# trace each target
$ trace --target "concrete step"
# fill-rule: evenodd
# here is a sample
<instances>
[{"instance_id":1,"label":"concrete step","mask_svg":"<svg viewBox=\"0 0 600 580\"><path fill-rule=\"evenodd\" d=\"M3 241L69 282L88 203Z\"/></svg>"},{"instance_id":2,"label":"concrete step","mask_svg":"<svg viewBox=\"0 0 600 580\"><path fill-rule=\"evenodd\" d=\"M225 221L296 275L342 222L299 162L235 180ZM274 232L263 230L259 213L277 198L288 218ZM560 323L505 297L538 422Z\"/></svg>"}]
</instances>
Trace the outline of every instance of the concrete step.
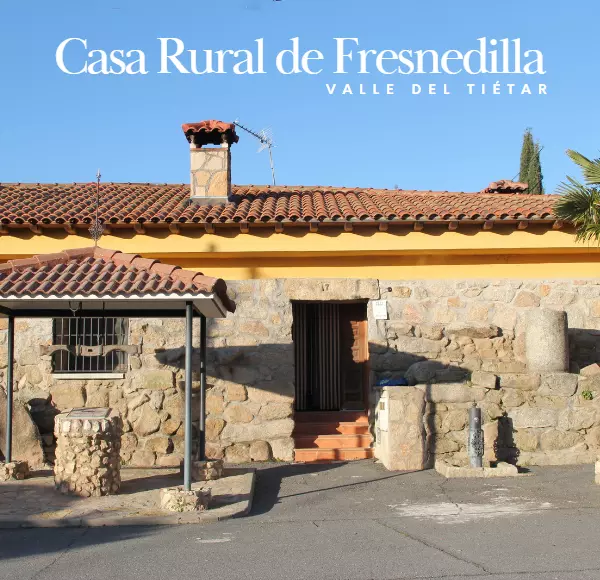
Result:
<instances>
[{"instance_id":1,"label":"concrete step","mask_svg":"<svg viewBox=\"0 0 600 580\"><path fill-rule=\"evenodd\" d=\"M330 449L371 447L372 439L371 435L324 435L315 434L311 435L300 435L294 436L295 448L323 448Z\"/></svg>"},{"instance_id":2,"label":"concrete step","mask_svg":"<svg viewBox=\"0 0 600 580\"><path fill-rule=\"evenodd\" d=\"M318 423L298 422L295 426L293 436L300 435L310 435L314 434L323 435L333 435L337 434L350 435L369 434L369 427L368 423L343 422L332 422Z\"/></svg>"},{"instance_id":3,"label":"concrete step","mask_svg":"<svg viewBox=\"0 0 600 580\"><path fill-rule=\"evenodd\" d=\"M308 463L338 461L348 461L372 458L374 455L374 450L371 448L348 448L330 449L320 448L298 449L295 449L295 461L298 462Z\"/></svg>"},{"instance_id":4,"label":"concrete step","mask_svg":"<svg viewBox=\"0 0 600 580\"><path fill-rule=\"evenodd\" d=\"M368 419L366 411L310 411L306 412L296 412L294 416L295 423L332 423L341 422L348 423L350 422L364 424L368 424Z\"/></svg>"}]
</instances>

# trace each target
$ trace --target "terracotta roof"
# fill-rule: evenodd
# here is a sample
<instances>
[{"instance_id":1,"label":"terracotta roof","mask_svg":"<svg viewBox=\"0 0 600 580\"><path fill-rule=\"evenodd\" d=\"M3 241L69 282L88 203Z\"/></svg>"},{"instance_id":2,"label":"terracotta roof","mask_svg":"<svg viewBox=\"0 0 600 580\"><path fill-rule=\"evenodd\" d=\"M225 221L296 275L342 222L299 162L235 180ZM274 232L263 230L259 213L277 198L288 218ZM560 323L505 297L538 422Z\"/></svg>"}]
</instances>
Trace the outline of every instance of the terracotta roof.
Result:
<instances>
[{"instance_id":1,"label":"terracotta roof","mask_svg":"<svg viewBox=\"0 0 600 580\"><path fill-rule=\"evenodd\" d=\"M269 225L314 222L334 223L387 221L392 222L435 221L450 222L482 222L488 220L556 220L551 213L558 197L553 195L498 194L365 189L355 188L268 186L233 186L233 200L216 205L201 206L191 202L189 185L103 183L101 187L100 219L107 224L227 224L252 223ZM0 226L59 224L83 225L92 223L96 191L95 183L82 184L0 184Z\"/></svg>"},{"instance_id":2,"label":"terracotta roof","mask_svg":"<svg viewBox=\"0 0 600 580\"><path fill-rule=\"evenodd\" d=\"M31 258L12 260L0 265L0 297L15 296L23 297L80 295L88 297L95 296L130 296L168 294L183 295L201 293L215 293L230 312L235 312L235 304L227 295L227 286L223 280L206 276L199 272L186 270L151 259L146 259L136 254L126 254L118 251L90 247L79 249L66 250L60 253L36 255Z\"/></svg>"}]
</instances>

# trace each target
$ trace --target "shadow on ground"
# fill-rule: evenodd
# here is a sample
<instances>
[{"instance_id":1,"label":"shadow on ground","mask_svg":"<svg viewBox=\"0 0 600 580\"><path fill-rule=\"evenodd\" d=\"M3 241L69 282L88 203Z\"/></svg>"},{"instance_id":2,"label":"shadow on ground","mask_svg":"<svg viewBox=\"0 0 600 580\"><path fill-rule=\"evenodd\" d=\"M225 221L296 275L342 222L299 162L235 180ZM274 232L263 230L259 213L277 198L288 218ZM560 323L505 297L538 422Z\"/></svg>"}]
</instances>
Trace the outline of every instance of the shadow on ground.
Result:
<instances>
[{"instance_id":1,"label":"shadow on ground","mask_svg":"<svg viewBox=\"0 0 600 580\"><path fill-rule=\"evenodd\" d=\"M267 513L279 502L281 485L283 479L290 477L306 475L312 473L319 473L338 468L340 464L334 463L328 464L288 464L268 466L258 470L256 479L253 505L250 515L257 515Z\"/></svg>"},{"instance_id":2,"label":"shadow on ground","mask_svg":"<svg viewBox=\"0 0 600 580\"><path fill-rule=\"evenodd\" d=\"M14 559L33 558L51 554L61 554L70 549L81 549L115 543L121 543L154 535L161 529L144 526L137 527L85 528L43 529L12 529L0 530L0 562Z\"/></svg>"},{"instance_id":3,"label":"shadow on ground","mask_svg":"<svg viewBox=\"0 0 600 580\"><path fill-rule=\"evenodd\" d=\"M177 472L173 473L173 469L166 469L162 470L155 468L151 469L155 472L148 476L148 469L141 469L129 468L120 472L129 475L128 479L123 478L119 495L132 494L147 491L155 490L167 487L182 485L183 476ZM139 476L135 476L139 473Z\"/></svg>"},{"instance_id":4,"label":"shadow on ground","mask_svg":"<svg viewBox=\"0 0 600 580\"><path fill-rule=\"evenodd\" d=\"M356 481L346 478L342 484L328 485L329 478L314 478L314 485L304 485L301 491L281 495L282 482L286 479L294 477L303 478L307 476L320 474L324 475L328 472L342 469L349 462L336 462L325 464L289 464L270 466L266 463L262 468L257 470L257 475L253 505L250 516L255 516L265 514L271 511L273 507L285 499L338 490L342 493L348 489L415 473L411 471L396 472L382 471L380 475L374 470L372 479L363 479ZM360 463L376 467L370 459L363 462L353 462L354 466Z\"/></svg>"}]
</instances>

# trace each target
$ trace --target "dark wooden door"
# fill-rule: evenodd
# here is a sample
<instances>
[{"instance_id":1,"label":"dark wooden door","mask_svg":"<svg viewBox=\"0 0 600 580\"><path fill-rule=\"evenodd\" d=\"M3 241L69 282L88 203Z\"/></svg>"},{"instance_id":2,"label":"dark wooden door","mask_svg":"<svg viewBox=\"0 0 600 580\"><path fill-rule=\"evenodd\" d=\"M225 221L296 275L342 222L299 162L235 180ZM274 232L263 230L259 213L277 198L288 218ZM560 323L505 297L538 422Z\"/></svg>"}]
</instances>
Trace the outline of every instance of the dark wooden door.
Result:
<instances>
[{"instance_id":1,"label":"dark wooden door","mask_svg":"<svg viewBox=\"0 0 600 580\"><path fill-rule=\"evenodd\" d=\"M341 354L342 409L361 410L366 407L365 395L366 367L368 359L368 346L366 312L366 303L350 303L345 305L340 316Z\"/></svg>"},{"instance_id":2,"label":"dark wooden door","mask_svg":"<svg viewBox=\"0 0 600 580\"><path fill-rule=\"evenodd\" d=\"M293 304L293 314L294 318L293 333L295 357L296 411L318 410L365 409L364 389L366 364L368 357L368 350L366 326L366 303L318 302L298 302Z\"/></svg>"}]
</instances>

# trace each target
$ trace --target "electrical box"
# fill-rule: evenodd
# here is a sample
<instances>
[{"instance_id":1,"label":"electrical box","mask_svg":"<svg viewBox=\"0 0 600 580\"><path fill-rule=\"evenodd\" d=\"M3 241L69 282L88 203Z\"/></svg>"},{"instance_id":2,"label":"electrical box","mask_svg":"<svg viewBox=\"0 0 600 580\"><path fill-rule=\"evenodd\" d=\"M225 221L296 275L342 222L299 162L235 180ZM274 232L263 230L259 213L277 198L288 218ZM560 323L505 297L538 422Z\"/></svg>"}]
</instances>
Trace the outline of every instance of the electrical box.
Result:
<instances>
[{"instance_id":1,"label":"electrical box","mask_svg":"<svg viewBox=\"0 0 600 580\"><path fill-rule=\"evenodd\" d=\"M373 300L372 305L373 313L375 320L387 320L388 318L387 304L387 300Z\"/></svg>"}]
</instances>

